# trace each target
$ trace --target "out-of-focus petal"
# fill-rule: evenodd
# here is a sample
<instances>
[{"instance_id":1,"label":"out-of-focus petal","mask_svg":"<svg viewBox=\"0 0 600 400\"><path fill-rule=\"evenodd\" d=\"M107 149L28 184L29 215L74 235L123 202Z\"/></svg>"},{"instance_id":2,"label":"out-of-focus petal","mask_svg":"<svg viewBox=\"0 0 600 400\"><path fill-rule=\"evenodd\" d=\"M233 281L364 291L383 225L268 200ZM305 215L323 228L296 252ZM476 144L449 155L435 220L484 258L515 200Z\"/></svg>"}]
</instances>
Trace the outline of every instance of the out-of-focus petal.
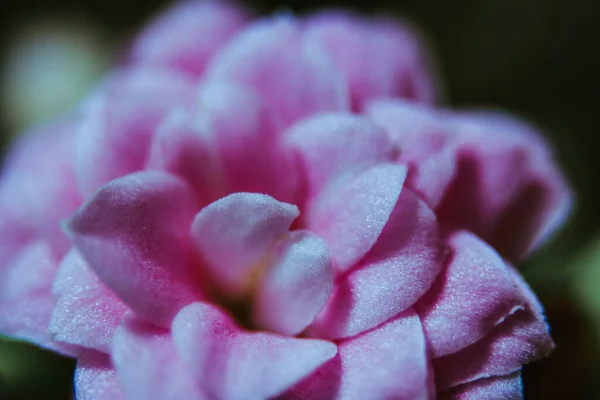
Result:
<instances>
[{"instance_id":1,"label":"out-of-focus petal","mask_svg":"<svg viewBox=\"0 0 600 400\"><path fill-rule=\"evenodd\" d=\"M287 232L299 212L296 206L280 202L267 195L254 193L235 193L210 204L200 211L194 219L191 230L193 240L205 264L205 271L217 287L234 297L245 294L253 282L251 275L261 269L270 249L281 236Z\"/></svg>"},{"instance_id":2,"label":"out-of-focus petal","mask_svg":"<svg viewBox=\"0 0 600 400\"><path fill-rule=\"evenodd\" d=\"M175 319L173 325L173 337L180 354L189 369L202 385L211 398L235 399L246 400L271 398L279 395L335 356L337 349L333 343L317 340L293 338L266 333L248 333L240 330L231 319L217 308L208 304L196 303L183 309Z\"/></svg>"},{"instance_id":3,"label":"out-of-focus petal","mask_svg":"<svg viewBox=\"0 0 600 400\"><path fill-rule=\"evenodd\" d=\"M456 352L476 342L487 334L507 317L523 307L526 300L514 282L504 262L495 251L474 235L466 231L454 231L448 237L448 243L453 253L445 270L438 277L431 289L417 304L417 311L422 319L425 333L432 357L439 357Z\"/></svg>"},{"instance_id":4,"label":"out-of-focus petal","mask_svg":"<svg viewBox=\"0 0 600 400\"><path fill-rule=\"evenodd\" d=\"M133 45L129 57L131 62L144 65L154 65L172 68L199 77L203 72L208 62L235 33L244 26L248 17L244 10L226 3L217 1L191 1L187 0L177 4L156 20L142 32Z\"/></svg>"},{"instance_id":5,"label":"out-of-focus petal","mask_svg":"<svg viewBox=\"0 0 600 400\"><path fill-rule=\"evenodd\" d=\"M124 398L116 372L111 362L108 354L92 350L84 350L78 357L74 380L75 384L75 395L77 400L120 400Z\"/></svg>"},{"instance_id":6,"label":"out-of-focus petal","mask_svg":"<svg viewBox=\"0 0 600 400\"><path fill-rule=\"evenodd\" d=\"M308 35L318 41L330 54L335 63L343 72L348 83L353 109L359 112L369 99L379 97L399 97L432 104L435 100L435 89L422 44L408 26L388 19L365 20L349 13L329 11L310 17L307 22Z\"/></svg>"},{"instance_id":7,"label":"out-of-focus petal","mask_svg":"<svg viewBox=\"0 0 600 400\"><path fill-rule=\"evenodd\" d=\"M284 399L368 399L397 399L414 400L431 398L429 369L426 352L426 345L420 320L411 308L394 320L371 331L354 338L343 341L338 345L338 356L328 362L285 395Z\"/></svg>"},{"instance_id":8,"label":"out-of-focus petal","mask_svg":"<svg viewBox=\"0 0 600 400\"><path fill-rule=\"evenodd\" d=\"M478 380L452 389L442 393L437 397L441 400L519 400L523 398L523 386L520 372L518 372L507 376L483 379Z\"/></svg>"},{"instance_id":9,"label":"out-of-focus petal","mask_svg":"<svg viewBox=\"0 0 600 400\"><path fill-rule=\"evenodd\" d=\"M52 316L49 329L54 335L55 340L98 350L109 354L113 333L128 310L127 306L100 281L81 256L76 250L72 250L62 261L54 279L54 286L53 290L56 301L52 311Z\"/></svg>"},{"instance_id":10,"label":"out-of-focus petal","mask_svg":"<svg viewBox=\"0 0 600 400\"><path fill-rule=\"evenodd\" d=\"M201 380L195 378L179 356L170 332L134 319L127 320L117 329L112 348L112 358L123 392L128 400L166 399L183 400L205 400L212 399L201 389Z\"/></svg>"},{"instance_id":11,"label":"out-of-focus petal","mask_svg":"<svg viewBox=\"0 0 600 400\"><path fill-rule=\"evenodd\" d=\"M321 239L308 231L295 231L290 233L276 245L272 251L272 264L261 279L257 290L254 308L254 325L260 328L292 336L300 333L311 323L327 301L333 289L334 284L333 273L326 243Z\"/></svg>"},{"instance_id":12,"label":"out-of-focus petal","mask_svg":"<svg viewBox=\"0 0 600 400\"><path fill-rule=\"evenodd\" d=\"M305 36L298 22L291 17L282 17L255 23L242 32L227 44L224 48L214 59L207 71L207 80L227 81L242 84L254 89L262 96L266 104L287 126L302 118L319 112L332 111L343 111L347 109L347 92L343 76L317 42Z\"/></svg>"},{"instance_id":13,"label":"out-of-focus petal","mask_svg":"<svg viewBox=\"0 0 600 400\"><path fill-rule=\"evenodd\" d=\"M355 174L347 174L336 182L332 182L310 206L307 211L306 224L309 229L321 237L327 242L335 267L340 271L347 271L370 250L376 242L388 220L398 200L406 174L406 167L399 165L382 163L366 170Z\"/></svg>"},{"instance_id":14,"label":"out-of-focus petal","mask_svg":"<svg viewBox=\"0 0 600 400\"><path fill-rule=\"evenodd\" d=\"M324 310L310 330L311 335L330 338L349 337L374 327L390 319L415 303L431 286L442 267L445 250L434 213L427 205L408 189L404 187L397 204L375 245L354 270L343 280L339 282Z\"/></svg>"},{"instance_id":15,"label":"out-of-focus petal","mask_svg":"<svg viewBox=\"0 0 600 400\"><path fill-rule=\"evenodd\" d=\"M139 315L159 325L168 326L172 318L183 306L199 299L200 294L192 264L192 250L189 235L189 228L199 207L195 196L190 187L181 180L167 173L155 171L145 171L119 178L102 187L91 200L78 211L68 224L74 244L98 277L132 309Z\"/></svg>"}]
</instances>

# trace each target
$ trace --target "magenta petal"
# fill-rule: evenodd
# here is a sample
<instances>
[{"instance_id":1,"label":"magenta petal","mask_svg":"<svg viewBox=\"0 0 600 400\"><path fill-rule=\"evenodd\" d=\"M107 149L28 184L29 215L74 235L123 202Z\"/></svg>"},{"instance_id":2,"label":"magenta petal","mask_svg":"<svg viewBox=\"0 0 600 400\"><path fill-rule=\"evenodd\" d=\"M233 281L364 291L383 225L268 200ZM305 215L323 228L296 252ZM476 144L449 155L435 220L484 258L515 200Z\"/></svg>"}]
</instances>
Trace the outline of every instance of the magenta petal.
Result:
<instances>
[{"instance_id":1,"label":"magenta petal","mask_svg":"<svg viewBox=\"0 0 600 400\"><path fill-rule=\"evenodd\" d=\"M240 9L221 2L213 1L185 1L177 4L143 31L132 47L130 58L133 63L170 67L195 76L200 76L209 60L245 23L247 18L246 14Z\"/></svg>"},{"instance_id":2,"label":"magenta petal","mask_svg":"<svg viewBox=\"0 0 600 400\"><path fill-rule=\"evenodd\" d=\"M295 231L290 233L275 246L272 251L273 262L261 280L257 289L254 311L254 322L257 327L287 335L293 336L301 332L311 323L327 301L333 289L333 272L330 262L327 246L323 240L307 231Z\"/></svg>"},{"instance_id":3,"label":"magenta petal","mask_svg":"<svg viewBox=\"0 0 600 400\"><path fill-rule=\"evenodd\" d=\"M466 231L457 231L450 234L448 241L453 253L446 270L441 274L430 290L417 305L417 310L422 319L425 335L428 341L432 357L439 357L456 352L479 340L512 313L523 308L525 299L515 284L504 262L493 249L472 234Z\"/></svg>"},{"instance_id":4,"label":"magenta petal","mask_svg":"<svg viewBox=\"0 0 600 400\"><path fill-rule=\"evenodd\" d=\"M135 319L125 321L117 330L112 347L112 354L113 360L123 392L128 400L168 399L187 400L206 400L211 399L201 388L201 380L194 378L182 360L175 346L171 333L167 330L161 329Z\"/></svg>"},{"instance_id":5,"label":"magenta petal","mask_svg":"<svg viewBox=\"0 0 600 400\"><path fill-rule=\"evenodd\" d=\"M343 72L348 83L353 109L360 111L369 99L379 97L399 97L429 103L435 101L435 92L430 70L417 37L408 27L391 20L375 19L370 21L348 13L338 12L324 12L308 19L308 34L326 48L336 64Z\"/></svg>"},{"instance_id":6,"label":"magenta petal","mask_svg":"<svg viewBox=\"0 0 600 400\"><path fill-rule=\"evenodd\" d=\"M441 400L519 400L523 398L523 386L520 371L519 372L506 376L478 380L474 382L457 387L441 394L438 398Z\"/></svg>"},{"instance_id":7,"label":"magenta petal","mask_svg":"<svg viewBox=\"0 0 600 400\"><path fill-rule=\"evenodd\" d=\"M48 326L53 305L52 290L52 283L57 269L57 265L46 242L34 242L23 249L6 268L0 271L0 332L19 338L28 340L44 347L55 348L48 331Z\"/></svg>"},{"instance_id":8,"label":"magenta petal","mask_svg":"<svg viewBox=\"0 0 600 400\"><path fill-rule=\"evenodd\" d=\"M418 104L396 100L380 100L369 103L366 112L374 121L385 129L390 139L399 150L398 161L409 166L409 170L406 185L418 194L434 209L438 206L456 173L456 157L452 143L452 130L445 123L444 115L437 110Z\"/></svg>"},{"instance_id":9,"label":"magenta petal","mask_svg":"<svg viewBox=\"0 0 600 400\"><path fill-rule=\"evenodd\" d=\"M290 17L281 17L274 20L265 20L252 25L227 44L223 50L214 59L207 72L207 79L239 83L254 89L263 96L265 102L287 126L300 119L319 112L330 111L342 111L347 109L347 99L345 83L342 75L318 43L305 37L297 22Z\"/></svg>"},{"instance_id":10,"label":"magenta petal","mask_svg":"<svg viewBox=\"0 0 600 400\"><path fill-rule=\"evenodd\" d=\"M249 400L271 398L280 394L311 373L336 354L336 346L332 343L316 340L293 338L266 333L247 333L239 329L228 316L215 307L207 304L195 303L183 309L175 319L172 328L174 340L182 358L212 398Z\"/></svg>"},{"instance_id":11,"label":"magenta petal","mask_svg":"<svg viewBox=\"0 0 600 400\"><path fill-rule=\"evenodd\" d=\"M344 172L358 170L379 162L392 160L392 149L391 144L385 132L367 119L347 114L325 114L309 118L298 123L286 132L285 139L287 145L295 151L300 162L306 181L306 188L308 197L318 194L327 183Z\"/></svg>"},{"instance_id":12,"label":"magenta petal","mask_svg":"<svg viewBox=\"0 0 600 400\"><path fill-rule=\"evenodd\" d=\"M267 195L254 193L235 193L212 203L200 211L195 217L191 230L193 240L205 263L205 270L217 286L234 297L243 294L249 289L248 285L252 283L251 276L261 265L267 253L279 237L287 232L299 212L296 206L280 202Z\"/></svg>"},{"instance_id":13,"label":"magenta petal","mask_svg":"<svg viewBox=\"0 0 600 400\"><path fill-rule=\"evenodd\" d=\"M76 250L72 250L62 261L56 274L53 291L56 298L56 302L52 312L52 317L50 323L50 330L54 335L55 340L98 350L109 354L113 333L128 310L127 306L100 281L81 256Z\"/></svg>"},{"instance_id":14,"label":"magenta petal","mask_svg":"<svg viewBox=\"0 0 600 400\"><path fill-rule=\"evenodd\" d=\"M172 317L185 305L200 298L196 277L193 270L189 227L199 206L191 188L179 179L166 173L155 171L147 171L133 174L115 180L103 186L96 194L71 220L69 226L74 244L98 277L129 306L138 314L159 325L168 326Z\"/></svg>"},{"instance_id":15,"label":"magenta petal","mask_svg":"<svg viewBox=\"0 0 600 400\"><path fill-rule=\"evenodd\" d=\"M410 309L393 321L357 337L343 341L338 346L339 356L327 363L315 373L304 380L286 395L285 399L357 399L398 399L413 400L430 398L430 380L425 341L421 324L414 310Z\"/></svg>"},{"instance_id":16,"label":"magenta petal","mask_svg":"<svg viewBox=\"0 0 600 400\"><path fill-rule=\"evenodd\" d=\"M92 350L84 350L78 357L74 380L75 384L75 394L77 400L119 400L124 399L119 380L110 360L110 355Z\"/></svg>"},{"instance_id":17,"label":"magenta petal","mask_svg":"<svg viewBox=\"0 0 600 400\"><path fill-rule=\"evenodd\" d=\"M358 267L339 283L325 309L310 330L311 336L332 338L349 337L374 327L390 319L415 303L430 287L443 266L444 247L433 211L411 191L405 188L401 192L399 200L375 245L360 263Z\"/></svg>"},{"instance_id":18,"label":"magenta petal","mask_svg":"<svg viewBox=\"0 0 600 400\"><path fill-rule=\"evenodd\" d=\"M296 174L290 156L280 144L281 124L265 106L258 94L242 86L228 83L212 83L201 87L200 91L198 123L202 124L209 131L223 171L227 192L247 192L266 193L282 201L294 202L297 187Z\"/></svg>"},{"instance_id":19,"label":"magenta petal","mask_svg":"<svg viewBox=\"0 0 600 400\"><path fill-rule=\"evenodd\" d=\"M141 69L121 71L110 77L99 93L89 101L83 111L83 118L77 131L76 174L80 192L85 196L92 196L97 188L113 179L143 169L152 137L158 125L173 108L189 106L193 98L192 83L185 77L169 71Z\"/></svg>"},{"instance_id":20,"label":"magenta petal","mask_svg":"<svg viewBox=\"0 0 600 400\"><path fill-rule=\"evenodd\" d=\"M309 229L321 237L327 242L335 267L341 271L348 270L371 249L379 237L391 214L398 200L406 174L406 168L400 165L388 164L380 164L360 173L354 174L331 184L311 205L307 217L307 225Z\"/></svg>"}]
</instances>

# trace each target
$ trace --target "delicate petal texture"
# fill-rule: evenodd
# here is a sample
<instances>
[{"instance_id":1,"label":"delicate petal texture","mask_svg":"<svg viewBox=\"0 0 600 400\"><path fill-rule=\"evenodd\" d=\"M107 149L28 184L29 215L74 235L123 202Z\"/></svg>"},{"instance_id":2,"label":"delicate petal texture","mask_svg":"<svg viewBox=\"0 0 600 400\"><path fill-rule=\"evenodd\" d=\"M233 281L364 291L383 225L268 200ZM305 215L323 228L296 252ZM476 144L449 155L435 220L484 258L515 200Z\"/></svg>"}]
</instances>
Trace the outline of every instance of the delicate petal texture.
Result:
<instances>
[{"instance_id":1,"label":"delicate petal texture","mask_svg":"<svg viewBox=\"0 0 600 400\"><path fill-rule=\"evenodd\" d=\"M284 398L295 399L400 399L413 400L430 398L429 389L428 365L425 342L419 318L411 308L393 321L360 336L341 342L338 347L339 355L298 385Z\"/></svg>"},{"instance_id":2,"label":"delicate petal texture","mask_svg":"<svg viewBox=\"0 0 600 400\"><path fill-rule=\"evenodd\" d=\"M47 244L39 241L32 243L23 249L4 270L0 270L0 332L23 339L29 340L41 346L53 348L53 346L48 328L52 307L52 280L57 269L56 263Z\"/></svg>"},{"instance_id":3,"label":"delicate petal texture","mask_svg":"<svg viewBox=\"0 0 600 400\"><path fill-rule=\"evenodd\" d=\"M246 13L223 2L215 1L192 1L188 0L175 5L143 31L133 45L130 56L132 63L165 66L196 76L201 75L212 56L219 51L221 46L243 26L247 18Z\"/></svg>"},{"instance_id":4,"label":"delicate petal texture","mask_svg":"<svg viewBox=\"0 0 600 400\"><path fill-rule=\"evenodd\" d=\"M179 356L172 338L170 332L136 320L128 320L120 326L115 335L112 354L113 360L125 397L129 400L163 399L184 400L199 400L210 399L200 387L200 380L194 378Z\"/></svg>"},{"instance_id":5,"label":"delicate petal texture","mask_svg":"<svg viewBox=\"0 0 600 400\"><path fill-rule=\"evenodd\" d=\"M571 205L572 196L561 173L557 169L550 151L534 128L514 119L491 114L460 114L450 120L451 125L458 133L456 140L458 167L457 176L439 209L440 216L447 221L473 231L496 248L504 256L512 260L519 260L550 235L566 217Z\"/></svg>"},{"instance_id":6,"label":"delicate petal texture","mask_svg":"<svg viewBox=\"0 0 600 400\"><path fill-rule=\"evenodd\" d=\"M266 272L257 290L254 314L255 325L262 328L288 335L296 335L303 331L313 320L326 303L333 289L333 272L326 244L323 240L307 231L294 231L289 234L276 245L272 252L273 263Z\"/></svg>"},{"instance_id":7,"label":"delicate petal texture","mask_svg":"<svg viewBox=\"0 0 600 400\"><path fill-rule=\"evenodd\" d=\"M439 397L440 400L518 400L523 398L523 387L520 371L511 375L495 378L483 379L467 384L455 388L443 393Z\"/></svg>"},{"instance_id":8,"label":"delicate petal texture","mask_svg":"<svg viewBox=\"0 0 600 400\"><path fill-rule=\"evenodd\" d=\"M227 44L223 50L215 57L208 70L206 79L227 81L239 83L255 89L263 98L268 107L273 110L285 125L289 125L301 118L315 113L327 111L342 111L347 109L346 88L341 74L327 54L317 42L305 36L297 22L291 17L282 17L272 20L255 23Z\"/></svg>"},{"instance_id":9,"label":"delicate petal texture","mask_svg":"<svg viewBox=\"0 0 600 400\"><path fill-rule=\"evenodd\" d=\"M332 296L325 309L310 331L312 336L335 338L352 336L376 326L395 316L416 302L430 287L443 265L444 248L434 214L422 201L409 190L404 188L387 224L384 228L376 244L360 263L359 267L338 283Z\"/></svg>"},{"instance_id":10,"label":"delicate petal texture","mask_svg":"<svg viewBox=\"0 0 600 400\"><path fill-rule=\"evenodd\" d=\"M295 152L305 177L307 196L313 196L319 193L329 182L345 172L359 170L377 163L392 160L392 147L384 131L366 119L346 114L337 114L329 113L303 120L286 132L285 141Z\"/></svg>"},{"instance_id":11,"label":"delicate petal texture","mask_svg":"<svg viewBox=\"0 0 600 400\"><path fill-rule=\"evenodd\" d=\"M316 340L285 337L266 333L247 333L240 330L231 319L217 308L207 304L195 303L182 310L175 320L173 326L173 338L182 358L211 398L236 399L246 400L271 398L280 394L311 373L336 354L336 346L332 343Z\"/></svg>"},{"instance_id":12,"label":"delicate petal texture","mask_svg":"<svg viewBox=\"0 0 600 400\"><path fill-rule=\"evenodd\" d=\"M417 310L422 320L425 333L433 357L439 357L456 352L479 340L509 315L522 308L525 301L503 261L494 251L478 238L465 231L455 231L450 234L448 240L453 253L446 270L440 275L432 288L417 305Z\"/></svg>"},{"instance_id":13,"label":"delicate petal texture","mask_svg":"<svg viewBox=\"0 0 600 400\"><path fill-rule=\"evenodd\" d=\"M348 270L369 251L378 239L392 212L400 194L406 174L406 167L390 164L380 164L365 171L355 174L347 174L345 178L331 184L323 193L310 207L307 218L307 227L323 238L327 243L336 267L341 271Z\"/></svg>"},{"instance_id":14,"label":"delicate petal texture","mask_svg":"<svg viewBox=\"0 0 600 400\"><path fill-rule=\"evenodd\" d=\"M124 398L116 372L111 363L110 358L107 354L92 350L87 350L79 355L75 375L75 392L77 400L120 400Z\"/></svg>"},{"instance_id":15,"label":"delicate petal texture","mask_svg":"<svg viewBox=\"0 0 600 400\"><path fill-rule=\"evenodd\" d=\"M72 250L62 261L56 274L53 291L56 299L50 322L50 330L54 335L55 340L98 350L106 353L110 353L110 346L114 332L128 310L127 306L101 282L76 250Z\"/></svg>"},{"instance_id":16,"label":"delicate petal texture","mask_svg":"<svg viewBox=\"0 0 600 400\"><path fill-rule=\"evenodd\" d=\"M269 110L265 108L259 96L251 90L238 85L213 83L201 87L198 121L209 131L222 167L227 192L248 192L267 193L281 201L294 201L298 183L295 179L295 173L290 155L286 153L280 144L279 133L281 129L280 124Z\"/></svg>"},{"instance_id":17,"label":"delicate petal texture","mask_svg":"<svg viewBox=\"0 0 600 400\"><path fill-rule=\"evenodd\" d=\"M236 193L219 200L202 209L195 217L191 229L194 242L205 263L206 272L218 287L234 297L243 294L249 289L248 285L252 283L251 274L259 269L268 252L278 238L286 233L299 212L297 207L278 201L267 195L251 193Z\"/></svg>"},{"instance_id":18,"label":"delicate petal texture","mask_svg":"<svg viewBox=\"0 0 600 400\"><path fill-rule=\"evenodd\" d=\"M395 99L396 100L383 100L371 102L368 106L366 112L374 121L385 129L390 139L399 150L398 161L409 166L409 170L406 185L420 195L432 208L436 208L455 176L456 164L456 155L452 145L453 141L452 130L445 122L444 115L437 110L420 105Z\"/></svg>"},{"instance_id":19,"label":"delicate petal texture","mask_svg":"<svg viewBox=\"0 0 600 400\"><path fill-rule=\"evenodd\" d=\"M311 17L308 21L308 34L324 46L331 55L337 66L341 68L348 83L353 110L361 110L367 100L378 97L400 97L432 104L435 99L434 87L424 55L415 35L404 25L399 24L394 21L381 19L367 20L351 14L342 12L325 12Z\"/></svg>"},{"instance_id":20,"label":"delicate petal texture","mask_svg":"<svg viewBox=\"0 0 600 400\"><path fill-rule=\"evenodd\" d=\"M200 298L195 275L192 267L191 248L188 232L195 213L198 208L197 201L191 189L182 181L166 173L148 171L134 174L115 180L101 188L91 200L74 216L69 225L74 244L100 279L138 314L160 325L168 325L172 317L184 306Z\"/></svg>"},{"instance_id":21,"label":"delicate petal texture","mask_svg":"<svg viewBox=\"0 0 600 400\"><path fill-rule=\"evenodd\" d=\"M137 69L122 71L110 77L98 93L88 101L83 112L83 117L77 132L77 141L76 174L80 192L85 196L92 196L98 187L120 176L140 170L144 167L151 140L157 126L166 116L170 109L188 106L193 97L192 86L188 78L172 72L160 70Z\"/></svg>"}]
</instances>

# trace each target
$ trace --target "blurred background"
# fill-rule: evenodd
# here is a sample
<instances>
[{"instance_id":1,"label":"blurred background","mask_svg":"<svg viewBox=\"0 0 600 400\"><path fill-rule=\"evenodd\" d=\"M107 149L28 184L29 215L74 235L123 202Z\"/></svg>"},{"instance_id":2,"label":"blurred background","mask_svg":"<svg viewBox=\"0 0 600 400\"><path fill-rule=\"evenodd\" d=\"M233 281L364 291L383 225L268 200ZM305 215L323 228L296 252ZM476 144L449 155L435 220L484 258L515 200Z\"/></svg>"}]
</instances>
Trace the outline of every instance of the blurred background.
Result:
<instances>
[{"instance_id":1,"label":"blurred background","mask_svg":"<svg viewBox=\"0 0 600 400\"><path fill-rule=\"evenodd\" d=\"M520 268L545 305L557 348L551 358L526 367L524 371L526 399L600 399L600 208L600 191L595 179L600 169L600 131L600 52L597 47L600 36L600 0L468 0L449 2L444 0L296 1L241 1L260 14L291 10L300 13L314 9L334 6L406 17L421 26L436 59L446 104L453 107L482 106L506 109L534 121L545 131L577 193L578 203L571 221L550 244ZM28 126L68 110L94 85L115 59L120 49L145 22L170 2L159 0L82 1L73 0L21 0L0 2L0 149L5 150L12 137ZM74 362L23 344L0 339L0 399L70 399Z\"/></svg>"}]
</instances>

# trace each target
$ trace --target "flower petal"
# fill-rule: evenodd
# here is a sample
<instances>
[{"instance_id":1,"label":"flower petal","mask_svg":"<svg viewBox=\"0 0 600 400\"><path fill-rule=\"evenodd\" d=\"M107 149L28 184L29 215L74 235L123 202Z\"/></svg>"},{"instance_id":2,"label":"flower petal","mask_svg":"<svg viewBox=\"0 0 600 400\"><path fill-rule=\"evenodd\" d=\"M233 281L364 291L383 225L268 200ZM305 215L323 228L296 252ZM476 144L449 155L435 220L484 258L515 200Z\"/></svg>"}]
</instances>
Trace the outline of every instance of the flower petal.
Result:
<instances>
[{"instance_id":1,"label":"flower petal","mask_svg":"<svg viewBox=\"0 0 600 400\"><path fill-rule=\"evenodd\" d=\"M162 66L175 69L199 77L203 72L208 62L233 35L245 24L247 17L246 13L238 7L234 7L223 2L209 1L187 1L178 3L144 30L135 42L131 51L130 58L133 63Z\"/></svg>"},{"instance_id":2,"label":"flower petal","mask_svg":"<svg viewBox=\"0 0 600 400\"><path fill-rule=\"evenodd\" d=\"M265 20L252 25L231 41L225 47L213 61L207 71L207 80L213 80L240 83L256 90L263 98L268 107L288 126L301 118L320 112L343 110L347 110L346 86L342 75L319 45L305 37L297 22L290 17L282 17L272 20Z\"/></svg>"},{"instance_id":3,"label":"flower petal","mask_svg":"<svg viewBox=\"0 0 600 400\"><path fill-rule=\"evenodd\" d=\"M265 333L247 333L239 330L230 318L213 306L201 303L195 303L183 309L174 321L172 330L175 343L184 361L212 398L235 399L245 400L270 398L280 394L312 372L336 354L336 346L332 343L316 340L292 338Z\"/></svg>"},{"instance_id":4,"label":"flower petal","mask_svg":"<svg viewBox=\"0 0 600 400\"><path fill-rule=\"evenodd\" d=\"M135 70L125 70L112 75L98 93L89 100L84 109L82 121L77 131L76 174L80 193L86 197L92 196L99 186L126 174L141 170L144 166L152 137L158 125L173 108L189 106L193 98L192 83L185 77L171 72L139 68Z\"/></svg>"},{"instance_id":5,"label":"flower petal","mask_svg":"<svg viewBox=\"0 0 600 400\"><path fill-rule=\"evenodd\" d=\"M397 204L375 245L358 265L345 279L339 282L324 310L310 329L311 336L331 338L350 337L374 327L390 319L412 305L430 288L443 265L444 248L434 212L409 189L403 188Z\"/></svg>"},{"instance_id":6,"label":"flower petal","mask_svg":"<svg viewBox=\"0 0 600 400\"><path fill-rule=\"evenodd\" d=\"M294 220L299 214L298 208L292 205L280 202L267 195L254 193L235 193L212 203L200 211L194 219L191 230L193 240L205 263L205 271L218 287L230 295L235 297L246 293L251 283L251 275L261 264L268 251L279 237L287 232Z\"/></svg>"},{"instance_id":7,"label":"flower petal","mask_svg":"<svg viewBox=\"0 0 600 400\"><path fill-rule=\"evenodd\" d=\"M343 341L338 345L338 357L330 361L287 393L284 399L312 399L316 398L339 399L400 399L413 400L430 398L430 380L425 341L421 324L414 310L410 309L394 320L374 330L354 338Z\"/></svg>"},{"instance_id":8,"label":"flower petal","mask_svg":"<svg viewBox=\"0 0 600 400\"><path fill-rule=\"evenodd\" d=\"M307 217L307 227L326 241L336 268L340 271L348 270L370 250L378 239L392 212L398 200L406 174L406 167L393 164L380 164L362 172L340 179L332 184L311 204Z\"/></svg>"},{"instance_id":9,"label":"flower petal","mask_svg":"<svg viewBox=\"0 0 600 400\"><path fill-rule=\"evenodd\" d=\"M200 387L201 381L192 376L180 357L174 343L170 332L135 319L128 319L117 329L112 348L112 354L113 360L123 392L128 400L166 399L187 400L206 400L210 398Z\"/></svg>"},{"instance_id":10,"label":"flower petal","mask_svg":"<svg viewBox=\"0 0 600 400\"><path fill-rule=\"evenodd\" d=\"M287 145L297 153L306 182L306 194L309 198L316 195L331 181L345 172L358 170L379 162L392 161L392 146L384 131L366 119L348 114L337 114L330 113L309 118L296 124L286 132L284 138Z\"/></svg>"},{"instance_id":11,"label":"flower petal","mask_svg":"<svg viewBox=\"0 0 600 400\"><path fill-rule=\"evenodd\" d=\"M523 386L520 372L518 372L507 376L477 380L477 381L454 388L441 394L438 398L441 400L477 400L481 399L492 400L518 400L523 398Z\"/></svg>"},{"instance_id":12,"label":"flower petal","mask_svg":"<svg viewBox=\"0 0 600 400\"><path fill-rule=\"evenodd\" d=\"M349 13L331 11L317 14L308 19L308 35L318 41L329 53L338 67L342 69L349 86L353 109L360 112L368 99L379 97L399 97L433 104L435 97L435 92L430 70L415 33L410 31L409 27L388 19L365 20Z\"/></svg>"},{"instance_id":13,"label":"flower petal","mask_svg":"<svg viewBox=\"0 0 600 400\"><path fill-rule=\"evenodd\" d=\"M456 352L479 340L507 317L523 307L525 300L513 280L504 262L493 249L467 231L454 231L449 236L447 241L454 252L445 271L441 273L431 289L416 306L418 312L421 317L426 337L433 357L439 357Z\"/></svg>"},{"instance_id":14,"label":"flower petal","mask_svg":"<svg viewBox=\"0 0 600 400\"><path fill-rule=\"evenodd\" d=\"M119 380L110 360L110 355L92 350L85 350L78 356L74 382L75 382L75 394L77 400L117 400L124 399Z\"/></svg>"},{"instance_id":15,"label":"flower petal","mask_svg":"<svg viewBox=\"0 0 600 400\"><path fill-rule=\"evenodd\" d=\"M56 299L50 322L50 330L54 335L55 340L98 350L109 354L113 335L115 330L122 320L129 308L99 280L86 262L76 250L72 250L62 261L56 274L53 291Z\"/></svg>"},{"instance_id":16,"label":"flower petal","mask_svg":"<svg viewBox=\"0 0 600 400\"><path fill-rule=\"evenodd\" d=\"M146 171L133 174L117 179L102 187L96 194L69 222L69 228L75 245L98 277L132 309L138 314L159 325L168 326L173 316L185 305L199 299L200 295L192 265L189 227L198 208L198 203L190 187L174 176L159 171Z\"/></svg>"},{"instance_id":17,"label":"flower petal","mask_svg":"<svg viewBox=\"0 0 600 400\"><path fill-rule=\"evenodd\" d=\"M378 100L368 104L366 112L375 122L383 127L396 147L400 149L398 157L398 161L409 166L409 170L406 185L422 197L431 208L435 209L454 178L456 171L456 157L452 143L452 131L445 122L444 115L437 110L418 104L397 100Z\"/></svg>"},{"instance_id":18,"label":"flower petal","mask_svg":"<svg viewBox=\"0 0 600 400\"><path fill-rule=\"evenodd\" d=\"M283 334L293 336L300 333L311 323L327 301L333 289L333 273L326 243L321 239L308 231L295 231L288 234L286 238L281 240L272 251L273 262L263 277L258 286L254 308L254 323L258 327Z\"/></svg>"}]
</instances>

